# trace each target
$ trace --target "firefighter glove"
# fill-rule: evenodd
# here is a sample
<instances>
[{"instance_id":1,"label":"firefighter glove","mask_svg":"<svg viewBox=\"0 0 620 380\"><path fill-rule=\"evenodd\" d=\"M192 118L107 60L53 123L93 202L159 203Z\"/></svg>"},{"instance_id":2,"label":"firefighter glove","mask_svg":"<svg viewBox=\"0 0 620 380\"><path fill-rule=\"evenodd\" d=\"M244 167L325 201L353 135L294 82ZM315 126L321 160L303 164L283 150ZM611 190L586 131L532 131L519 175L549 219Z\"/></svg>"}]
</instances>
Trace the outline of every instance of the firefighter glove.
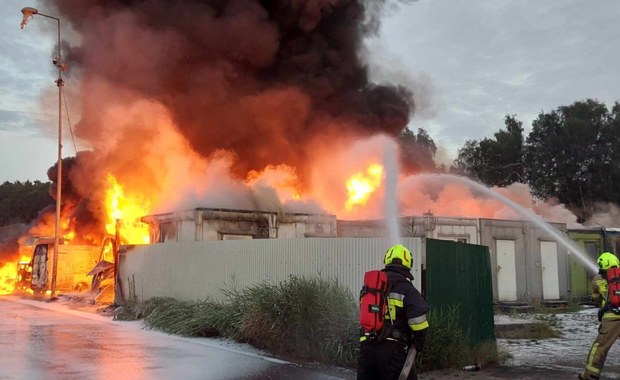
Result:
<instances>
[{"instance_id":1,"label":"firefighter glove","mask_svg":"<svg viewBox=\"0 0 620 380\"><path fill-rule=\"evenodd\" d=\"M417 352L419 353L423 352L425 340L426 338L426 329L424 330L417 331L414 333L413 340L413 344Z\"/></svg>"}]
</instances>

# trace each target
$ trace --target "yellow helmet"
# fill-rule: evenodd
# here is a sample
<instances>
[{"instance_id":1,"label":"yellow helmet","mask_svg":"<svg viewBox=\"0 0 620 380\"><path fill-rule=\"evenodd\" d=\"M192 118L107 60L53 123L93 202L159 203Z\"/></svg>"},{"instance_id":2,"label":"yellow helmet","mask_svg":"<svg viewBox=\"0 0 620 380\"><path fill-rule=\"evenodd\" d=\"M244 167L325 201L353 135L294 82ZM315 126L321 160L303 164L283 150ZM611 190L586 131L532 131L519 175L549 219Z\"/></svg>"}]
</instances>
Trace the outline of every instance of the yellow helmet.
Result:
<instances>
[{"instance_id":1,"label":"yellow helmet","mask_svg":"<svg viewBox=\"0 0 620 380\"><path fill-rule=\"evenodd\" d=\"M599 268L603 270L607 270L612 267L620 267L620 262L618 258L613 254L609 252L603 252L599 257L597 261Z\"/></svg>"},{"instance_id":2,"label":"yellow helmet","mask_svg":"<svg viewBox=\"0 0 620 380\"><path fill-rule=\"evenodd\" d=\"M411 270L413 263L411 252L404 246L400 244L398 244L389 248L386 252L384 259L384 265L393 264L399 264Z\"/></svg>"}]
</instances>

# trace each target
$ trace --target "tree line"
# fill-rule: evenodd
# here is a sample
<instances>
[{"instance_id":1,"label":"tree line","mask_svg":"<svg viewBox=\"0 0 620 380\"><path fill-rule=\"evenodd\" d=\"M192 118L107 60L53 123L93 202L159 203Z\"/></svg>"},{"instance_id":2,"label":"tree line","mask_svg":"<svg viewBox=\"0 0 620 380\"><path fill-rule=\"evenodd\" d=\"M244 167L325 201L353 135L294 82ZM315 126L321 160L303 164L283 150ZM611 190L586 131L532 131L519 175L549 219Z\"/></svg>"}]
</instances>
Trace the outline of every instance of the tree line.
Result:
<instances>
[{"instance_id":1,"label":"tree line","mask_svg":"<svg viewBox=\"0 0 620 380\"><path fill-rule=\"evenodd\" d=\"M516 115L505 115L504 125L492 137L479 140L467 140L459 150L457 158L450 167L437 166L434 161L437 150L436 144L426 130L419 128L416 134L406 127L398 137L404 171L412 173L423 171L439 171L464 175L487 185L502 187L517 182L528 184L534 195L543 200L555 197L583 220L587 219L593 214L597 203L620 203L620 102L616 102L610 109L603 102L587 99L547 112L541 112L533 122L531 131L525 136L522 122L518 120ZM36 218L39 211L55 203L49 193L50 182L18 182L6 182L0 185L0 226L16 223L27 223Z\"/></svg>"},{"instance_id":2,"label":"tree line","mask_svg":"<svg viewBox=\"0 0 620 380\"><path fill-rule=\"evenodd\" d=\"M18 223L29 223L36 218L39 212L48 206L55 204L49 192L50 182L30 181L22 182L18 181L14 182L7 181L0 185L0 226Z\"/></svg>"},{"instance_id":3,"label":"tree line","mask_svg":"<svg viewBox=\"0 0 620 380\"><path fill-rule=\"evenodd\" d=\"M468 140L460 150L451 171L468 176L490 186L506 186L515 182L527 183L535 196L545 200L554 196L582 220L588 219L594 213L597 203L609 203L620 204L620 103L616 102L610 109L603 103L589 98L567 106L561 106L550 112L541 112L533 122L531 131L525 137L522 123L513 115L506 115L504 122L505 126L495 133L493 138L486 138L479 140Z\"/></svg>"}]
</instances>

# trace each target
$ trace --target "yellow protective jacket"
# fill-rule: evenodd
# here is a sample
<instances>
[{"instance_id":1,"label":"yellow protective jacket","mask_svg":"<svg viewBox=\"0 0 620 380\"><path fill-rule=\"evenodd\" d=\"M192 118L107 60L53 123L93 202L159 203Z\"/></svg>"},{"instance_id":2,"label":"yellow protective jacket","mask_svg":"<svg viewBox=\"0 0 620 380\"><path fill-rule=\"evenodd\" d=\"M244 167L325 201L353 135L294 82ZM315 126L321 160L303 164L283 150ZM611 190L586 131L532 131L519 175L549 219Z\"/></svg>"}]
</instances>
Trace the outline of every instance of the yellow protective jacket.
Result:
<instances>
[{"instance_id":1,"label":"yellow protective jacket","mask_svg":"<svg viewBox=\"0 0 620 380\"><path fill-rule=\"evenodd\" d=\"M599 274L597 274L592 281L592 297L593 301L597 303L600 309L604 309L606 305L607 301L608 283L606 278ZM617 314L610 310L608 310L603 313L602 320L615 320L620 319L620 315Z\"/></svg>"}]
</instances>

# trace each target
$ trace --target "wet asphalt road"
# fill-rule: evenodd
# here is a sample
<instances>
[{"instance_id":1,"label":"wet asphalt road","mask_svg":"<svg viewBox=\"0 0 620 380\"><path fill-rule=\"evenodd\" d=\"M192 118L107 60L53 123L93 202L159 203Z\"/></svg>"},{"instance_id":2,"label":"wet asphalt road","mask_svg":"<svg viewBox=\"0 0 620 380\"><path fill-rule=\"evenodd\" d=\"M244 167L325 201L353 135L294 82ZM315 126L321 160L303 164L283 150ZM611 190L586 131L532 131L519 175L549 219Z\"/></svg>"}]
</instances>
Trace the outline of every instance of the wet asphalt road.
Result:
<instances>
[{"instance_id":1,"label":"wet asphalt road","mask_svg":"<svg viewBox=\"0 0 620 380\"><path fill-rule=\"evenodd\" d=\"M60 380L81 379L131 380L138 379L334 379L355 377L351 374L302 367L263 356L259 352L236 345L209 339L186 339L141 329L139 322L116 322L106 317L90 313L61 309L51 303L0 298L0 379L17 379L21 380L40 379ZM51 310L33 306L37 302Z\"/></svg>"},{"instance_id":2,"label":"wet asphalt road","mask_svg":"<svg viewBox=\"0 0 620 380\"><path fill-rule=\"evenodd\" d=\"M264 356L261 352L247 346L215 339L178 337L141 329L141 322L118 322L92 312L71 310L72 305L20 299L15 297L0 297L0 380L9 379L29 380L34 379L89 379L122 380L145 379L206 379L303 379L355 379L355 371L328 367L300 366ZM505 365L483 369L477 372L454 370L433 371L420 374L420 380L511 379L531 380L538 379L573 379L583 367L583 357L596 334L592 311L558 316L563 338L540 341L525 340L517 341L499 340L500 348L508 351L512 357ZM614 347L610 353L603 378L620 380L620 347Z\"/></svg>"}]
</instances>

